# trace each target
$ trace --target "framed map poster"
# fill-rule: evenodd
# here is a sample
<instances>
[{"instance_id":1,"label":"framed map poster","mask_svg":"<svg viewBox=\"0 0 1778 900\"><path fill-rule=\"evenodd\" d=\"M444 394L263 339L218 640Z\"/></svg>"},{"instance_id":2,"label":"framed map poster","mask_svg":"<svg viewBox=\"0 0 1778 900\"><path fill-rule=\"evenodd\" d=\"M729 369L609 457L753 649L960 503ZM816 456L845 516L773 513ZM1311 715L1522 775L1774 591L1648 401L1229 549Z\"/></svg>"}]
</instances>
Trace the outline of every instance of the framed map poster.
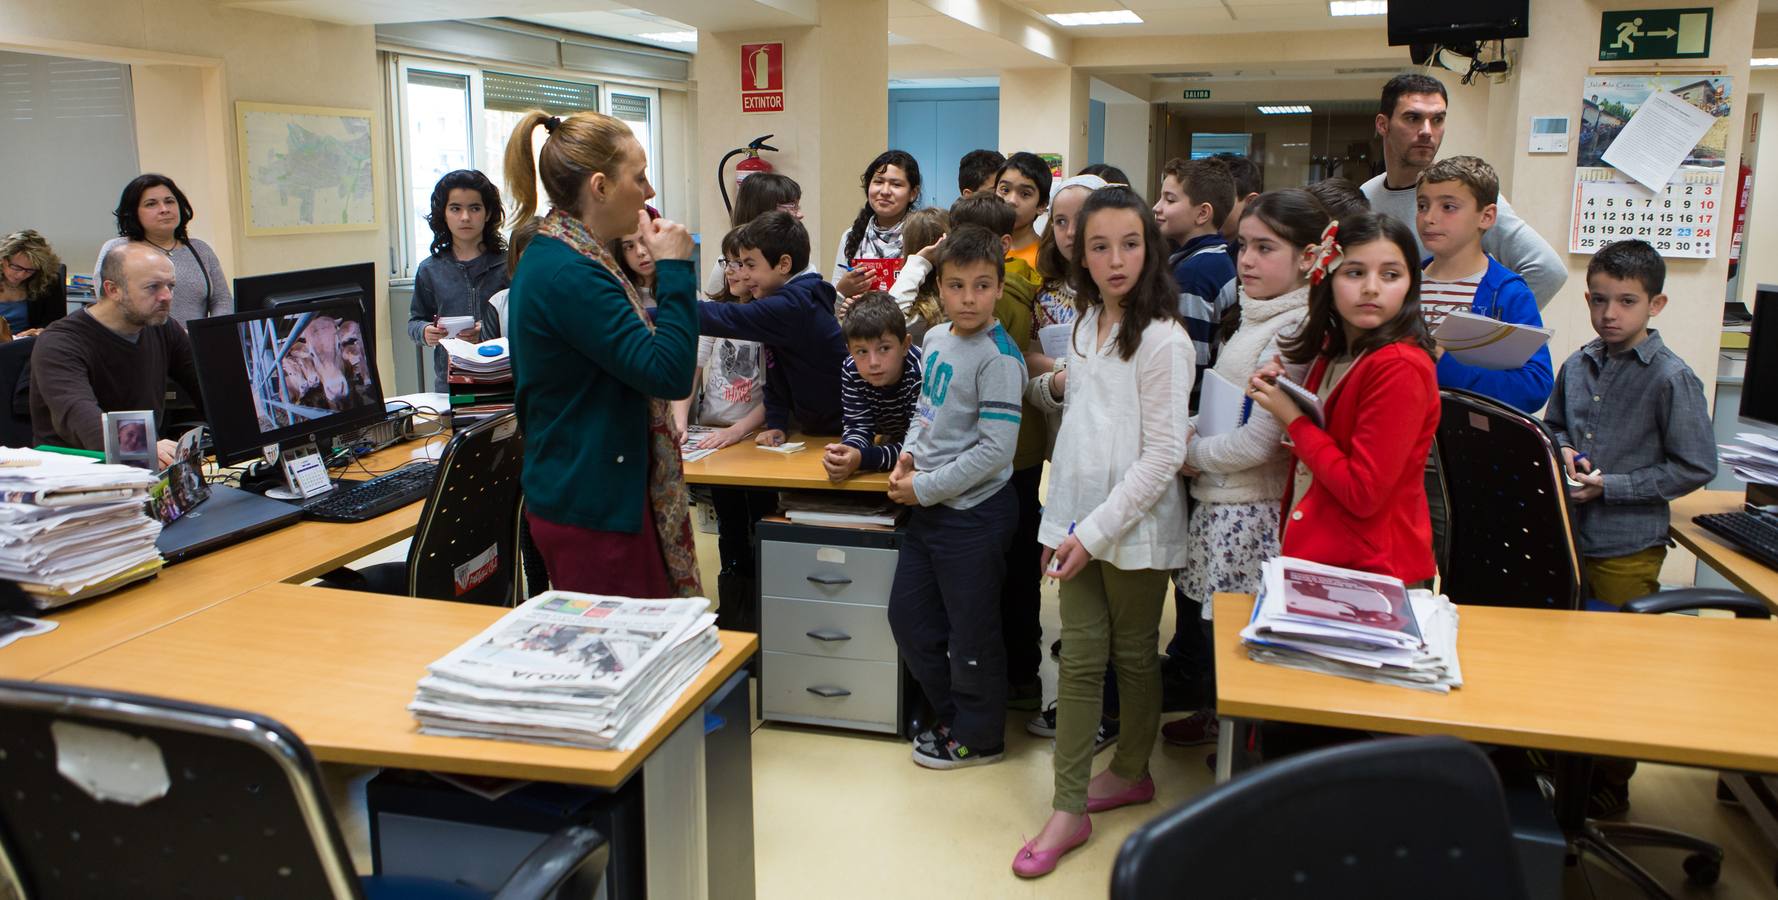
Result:
<instances>
[{"instance_id":1,"label":"framed map poster","mask_svg":"<svg viewBox=\"0 0 1778 900\"><path fill-rule=\"evenodd\" d=\"M245 233L250 236L371 230L378 226L378 196L374 178L375 162L371 137L371 110L281 105L236 101L237 133Z\"/></svg>"}]
</instances>

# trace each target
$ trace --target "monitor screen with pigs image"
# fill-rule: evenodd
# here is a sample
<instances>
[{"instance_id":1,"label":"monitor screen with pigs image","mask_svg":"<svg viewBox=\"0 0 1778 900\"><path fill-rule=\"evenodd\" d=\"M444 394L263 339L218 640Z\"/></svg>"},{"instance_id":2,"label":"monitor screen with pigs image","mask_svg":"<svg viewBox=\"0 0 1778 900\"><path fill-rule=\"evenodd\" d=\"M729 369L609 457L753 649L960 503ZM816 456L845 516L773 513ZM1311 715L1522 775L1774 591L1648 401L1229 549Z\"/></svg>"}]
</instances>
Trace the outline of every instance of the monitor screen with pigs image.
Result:
<instances>
[{"instance_id":1,"label":"monitor screen with pigs image","mask_svg":"<svg viewBox=\"0 0 1778 900\"><path fill-rule=\"evenodd\" d=\"M226 464L258 456L268 444L286 445L314 437L325 452L330 438L378 422L384 415L383 395L377 380L374 350L366 335L363 307L356 297L280 305L266 310L192 321L189 326L202 387L204 411L213 431L218 461Z\"/></svg>"}]
</instances>

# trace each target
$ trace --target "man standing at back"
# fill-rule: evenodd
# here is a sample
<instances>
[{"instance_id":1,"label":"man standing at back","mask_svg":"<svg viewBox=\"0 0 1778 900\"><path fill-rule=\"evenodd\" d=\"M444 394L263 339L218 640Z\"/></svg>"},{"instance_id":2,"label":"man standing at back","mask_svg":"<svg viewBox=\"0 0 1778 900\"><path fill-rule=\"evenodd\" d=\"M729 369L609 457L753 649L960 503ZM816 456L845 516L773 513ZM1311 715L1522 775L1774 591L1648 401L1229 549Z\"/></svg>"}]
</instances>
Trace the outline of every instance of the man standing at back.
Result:
<instances>
[{"instance_id":1,"label":"man standing at back","mask_svg":"<svg viewBox=\"0 0 1778 900\"><path fill-rule=\"evenodd\" d=\"M1375 127L1383 140L1385 171L1360 186L1374 211L1385 213L1411 226L1417 221L1417 185L1420 174L1437 160L1443 137L1447 107L1447 90L1441 82L1424 74L1400 74L1389 80L1383 89ZM1566 282L1567 270L1563 258L1514 211L1503 194L1498 198L1496 223L1484 236L1482 248L1508 269L1524 278L1537 298L1538 308L1545 307ZM1418 246L1422 258L1429 255L1423 243Z\"/></svg>"}]
</instances>

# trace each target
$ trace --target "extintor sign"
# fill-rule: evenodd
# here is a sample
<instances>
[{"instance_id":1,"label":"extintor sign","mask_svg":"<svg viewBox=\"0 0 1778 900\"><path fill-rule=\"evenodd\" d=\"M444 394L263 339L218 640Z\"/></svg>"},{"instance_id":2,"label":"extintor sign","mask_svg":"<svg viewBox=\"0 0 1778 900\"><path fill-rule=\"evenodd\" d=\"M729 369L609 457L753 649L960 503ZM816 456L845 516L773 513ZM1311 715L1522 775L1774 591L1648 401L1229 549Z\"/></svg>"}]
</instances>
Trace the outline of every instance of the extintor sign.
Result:
<instances>
[{"instance_id":1,"label":"extintor sign","mask_svg":"<svg viewBox=\"0 0 1778 900\"><path fill-rule=\"evenodd\" d=\"M779 42L743 44L740 49L740 71L741 105L743 113L785 112L783 43Z\"/></svg>"}]
</instances>

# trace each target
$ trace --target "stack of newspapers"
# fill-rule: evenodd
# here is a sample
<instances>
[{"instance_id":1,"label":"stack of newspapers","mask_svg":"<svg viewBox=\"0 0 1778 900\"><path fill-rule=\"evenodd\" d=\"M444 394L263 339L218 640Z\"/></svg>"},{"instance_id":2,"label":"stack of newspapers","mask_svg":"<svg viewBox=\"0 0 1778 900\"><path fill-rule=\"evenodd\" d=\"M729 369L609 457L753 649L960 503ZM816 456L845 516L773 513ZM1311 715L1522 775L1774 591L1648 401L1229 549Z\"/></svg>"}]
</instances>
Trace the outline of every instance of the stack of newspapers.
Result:
<instances>
[{"instance_id":1,"label":"stack of newspapers","mask_svg":"<svg viewBox=\"0 0 1778 900\"><path fill-rule=\"evenodd\" d=\"M162 526L145 512L148 493L158 479L149 471L135 467L97 463L88 458L16 448L0 448L0 578L17 582L38 609L49 609L108 592L158 573L163 561L155 545Z\"/></svg>"},{"instance_id":2,"label":"stack of newspapers","mask_svg":"<svg viewBox=\"0 0 1778 900\"><path fill-rule=\"evenodd\" d=\"M1407 590L1399 579L1278 556L1264 563L1264 581L1249 624L1240 634L1251 658L1255 661L1443 693L1462 684L1457 654L1457 609L1448 599L1425 590Z\"/></svg>"},{"instance_id":3,"label":"stack of newspapers","mask_svg":"<svg viewBox=\"0 0 1778 900\"><path fill-rule=\"evenodd\" d=\"M417 716L422 733L511 739L601 749L633 750L654 727L720 648L709 600L702 598L649 600L549 591L516 608L474 638L428 666L409 709Z\"/></svg>"}]
</instances>

